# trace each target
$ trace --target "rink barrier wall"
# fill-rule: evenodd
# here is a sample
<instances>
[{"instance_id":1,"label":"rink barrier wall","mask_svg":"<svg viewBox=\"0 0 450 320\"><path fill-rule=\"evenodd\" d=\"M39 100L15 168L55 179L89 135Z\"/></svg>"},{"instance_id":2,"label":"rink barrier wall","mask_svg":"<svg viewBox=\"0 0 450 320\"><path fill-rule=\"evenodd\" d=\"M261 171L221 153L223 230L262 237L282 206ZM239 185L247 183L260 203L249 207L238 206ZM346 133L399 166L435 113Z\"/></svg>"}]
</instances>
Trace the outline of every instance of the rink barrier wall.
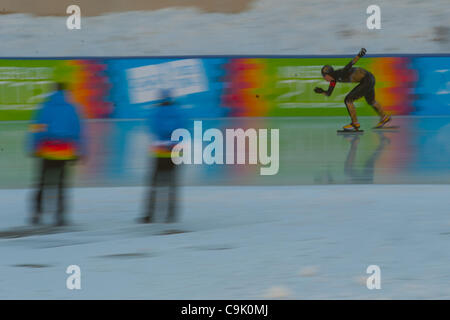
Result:
<instances>
[{"instance_id":1,"label":"rink barrier wall","mask_svg":"<svg viewBox=\"0 0 450 320\"><path fill-rule=\"evenodd\" d=\"M345 65L352 56L186 56L182 57L103 57L59 58L0 58L0 120L30 120L33 112L51 92L53 82L63 79L69 82L70 97L81 109L84 116L90 119L128 119L145 118L150 110L158 101L158 88L171 87L173 93L193 118L239 117L318 116L339 116L348 115L343 103L345 96L356 84L339 83L331 97L315 94L312 89L318 85L326 90L328 83L321 78L320 69L324 64L330 64L337 68ZM371 71L376 76L376 99L390 112L397 115L450 115L450 55L433 55L411 55L369 56L359 61L358 65ZM361 98L356 103L359 115L375 115L374 110Z\"/></svg>"}]
</instances>

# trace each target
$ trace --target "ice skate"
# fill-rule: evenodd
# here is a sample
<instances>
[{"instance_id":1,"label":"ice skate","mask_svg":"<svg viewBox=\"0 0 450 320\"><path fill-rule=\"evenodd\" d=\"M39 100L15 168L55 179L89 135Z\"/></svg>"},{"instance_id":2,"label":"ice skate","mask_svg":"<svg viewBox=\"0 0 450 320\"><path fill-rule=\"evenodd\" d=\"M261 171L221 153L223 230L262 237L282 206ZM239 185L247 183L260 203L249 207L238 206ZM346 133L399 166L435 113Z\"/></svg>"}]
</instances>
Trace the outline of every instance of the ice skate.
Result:
<instances>
[{"instance_id":1,"label":"ice skate","mask_svg":"<svg viewBox=\"0 0 450 320\"><path fill-rule=\"evenodd\" d=\"M345 125L342 130L339 130L336 132L341 133L361 133L365 131L361 130L360 129L360 124L358 123L352 123L348 125Z\"/></svg>"},{"instance_id":2,"label":"ice skate","mask_svg":"<svg viewBox=\"0 0 450 320\"><path fill-rule=\"evenodd\" d=\"M391 121L391 119L392 119L390 115L385 115L378 123L374 128L375 129L379 129L384 127L387 123Z\"/></svg>"}]
</instances>

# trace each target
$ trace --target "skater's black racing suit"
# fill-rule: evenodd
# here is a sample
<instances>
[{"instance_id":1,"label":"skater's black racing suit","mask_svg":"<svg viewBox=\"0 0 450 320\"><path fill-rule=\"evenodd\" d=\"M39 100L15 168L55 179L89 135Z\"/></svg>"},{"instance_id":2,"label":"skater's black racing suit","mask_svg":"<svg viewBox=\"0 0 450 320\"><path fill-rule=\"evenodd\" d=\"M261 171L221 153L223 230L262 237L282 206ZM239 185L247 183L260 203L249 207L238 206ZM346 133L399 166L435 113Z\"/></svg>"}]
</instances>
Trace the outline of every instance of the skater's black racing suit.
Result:
<instances>
[{"instance_id":1,"label":"skater's black racing suit","mask_svg":"<svg viewBox=\"0 0 450 320\"><path fill-rule=\"evenodd\" d=\"M364 96L368 104L372 105L375 101L375 93L374 89L375 83L375 78L372 73L362 68L358 67L353 67L353 61L350 61L344 68L333 71L328 74L334 79L330 82L328 90L324 92L327 96L331 95L337 82L342 82L346 83L351 82L359 82L359 84L350 91L346 97L344 101L353 101L358 99Z\"/></svg>"}]
</instances>

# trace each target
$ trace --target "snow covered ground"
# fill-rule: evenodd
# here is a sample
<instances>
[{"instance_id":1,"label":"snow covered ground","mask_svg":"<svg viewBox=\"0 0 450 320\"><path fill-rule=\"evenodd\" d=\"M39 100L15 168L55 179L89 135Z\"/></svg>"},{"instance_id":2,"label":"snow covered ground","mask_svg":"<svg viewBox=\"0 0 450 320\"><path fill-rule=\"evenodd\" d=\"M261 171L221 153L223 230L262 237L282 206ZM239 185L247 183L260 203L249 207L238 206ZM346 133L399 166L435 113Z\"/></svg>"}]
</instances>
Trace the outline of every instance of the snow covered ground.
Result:
<instances>
[{"instance_id":1,"label":"snow covered ground","mask_svg":"<svg viewBox=\"0 0 450 320\"><path fill-rule=\"evenodd\" d=\"M354 54L361 47L366 47L369 54L410 53L450 53L450 30L448 23L450 8L448 0L434 0L428 1L408 0L392 1L382 0L376 1L342 0L337 3L324 0L309 1L289 0L260 0L253 3L250 10L234 14L204 13L192 8L170 8L145 12L125 12L92 17L82 17L82 30L70 30L66 28L66 17L37 17L25 14L0 14L0 38L2 45L0 56L105 56L120 55L124 56L147 55L248 54ZM371 3L381 7L381 30L368 30L366 26L367 16L366 9Z\"/></svg>"},{"instance_id":2,"label":"snow covered ground","mask_svg":"<svg viewBox=\"0 0 450 320\"><path fill-rule=\"evenodd\" d=\"M450 257L448 250L450 240L449 185L333 185L329 186L185 187L181 189L181 222L174 224L137 225L133 220L139 216L144 195L142 187L100 188L79 188L72 190L70 219L74 225L53 234L5 238L5 230L17 230L26 223L30 190L0 190L0 298L50 299L249 299L272 298L297 299L359 299L363 298L374 299L450 299ZM82 290L66 290L66 267L74 264L80 266L82 275ZM368 290L365 284L367 267L373 264L381 267L381 290ZM187 232L171 234L167 230L181 230Z\"/></svg>"},{"instance_id":3,"label":"snow covered ground","mask_svg":"<svg viewBox=\"0 0 450 320\"><path fill-rule=\"evenodd\" d=\"M31 191L27 189L0 189L0 299L24 298L29 299L248 299L271 298L299 299L326 298L377 299L450 298L450 258L448 251L450 239L449 184L354 184L344 185L181 187L181 221L176 224L137 225L134 220L141 212L145 189L141 187L119 187L77 188L72 190L70 217L73 225L50 234L31 235L13 238L7 236L25 234ZM382 11L382 30L366 29L366 9L373 1L344 0L332 4L328 1L260 0L248 11L236 14L204 13L188 8L171 8L148 12L128 12L82 18L82 30L67 31L65 17L38 17L22 14L0 15L1 56L111 56L217 54L351 54L364 45L370 53L450 53L449 0L416 1L377 1ZM437 129L433 126L421 126L416 140L402 140L404 135L386 134L392 142L388 150L398 157L369 171L369 179L351 178L355 182L395 183L420 182L448 183L448 124ZM295 149L288 161L297 167L318 166L325 172L335 161L343 171L345 160L358 143L336 138L334 129L317 143L309 138L304 145L315 146L311 158L299 159ZM66 288L66 267L79 264L82 274L82 291L71 291ZM368 290L365 284L367 267L373 264L381 267L381 290ZM20 179L16 186L28 184L29 175L16 175L15 171L24 171L23 163L11 161L2 174ZM323 173L315 183L344 183L343 173L331 182ZM413 154L414 163L405 155L416 145L426 147ZM329 144L335 146L339 158L327 157ZM22 143L12 151L21 154L12 159L23 159ZM389 170L397 167L406 169L396 175ZM139 162L133 169L147 168ZM356 163L357 169L371 166ZM374 138L367 133L361 140ZM372 145L362 144L363 151ZM337 120L329 121L334 128ZM290 181L286 175L283 182Z\"/></svg>"}]
</instances>

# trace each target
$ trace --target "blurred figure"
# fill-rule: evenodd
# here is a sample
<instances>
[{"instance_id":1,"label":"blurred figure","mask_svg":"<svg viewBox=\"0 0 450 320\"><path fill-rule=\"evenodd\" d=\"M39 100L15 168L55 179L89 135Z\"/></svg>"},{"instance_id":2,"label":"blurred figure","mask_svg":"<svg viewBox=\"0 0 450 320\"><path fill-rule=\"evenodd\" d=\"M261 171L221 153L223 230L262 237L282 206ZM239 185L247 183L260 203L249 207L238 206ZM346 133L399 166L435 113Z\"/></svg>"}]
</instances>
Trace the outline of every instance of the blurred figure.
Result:
<instances>
[{"instance_id":1,"label":"blurred figure","mask_svg":"<svg viewBox=\"0 0 450 320\"><path fill-rule=\"evenodd\" d=\"M173 131L179 128L183 128L183 117L179 105L174 99L171 91L167 89L160 90L160 101L150 116L149 121L150 130L154 139L151 146L151 153L155 163L153 173L150 177L150 190L149 197L146 204L144 216L139 221L143 223L150 223L154 222L157 197L161 199L161 192L163 187L168 188L167 205L167 215L166 222L171 223L176 221L178 217L177 212L177 167L172 160L172 149L178 142L171 141L171 136Z\"/></svg>"},{"instance_id":2,"label":"blurred figure","mask_svg":"<svg viewBox=\"0 0 450 320\"><path fill-rule=\"evenodd\" d=\"M36 193L33 199L33 211L31 220L32 224L40 224L43 210L43 199L44 193L52 187L57 187L57 204L56 225L61 226L66 224L64 216L66 207L65 202L65 193L67 173L67 163L75 161L79 159L84 155L84 151L82 135L82 125L80 117L75 106L68 102L64 83L56 83L54 92L36 113L35 117L30 126L30 132L29 147L31 155L40 159L39 170L39 174Z\"/></svg>"}]
</instances>

